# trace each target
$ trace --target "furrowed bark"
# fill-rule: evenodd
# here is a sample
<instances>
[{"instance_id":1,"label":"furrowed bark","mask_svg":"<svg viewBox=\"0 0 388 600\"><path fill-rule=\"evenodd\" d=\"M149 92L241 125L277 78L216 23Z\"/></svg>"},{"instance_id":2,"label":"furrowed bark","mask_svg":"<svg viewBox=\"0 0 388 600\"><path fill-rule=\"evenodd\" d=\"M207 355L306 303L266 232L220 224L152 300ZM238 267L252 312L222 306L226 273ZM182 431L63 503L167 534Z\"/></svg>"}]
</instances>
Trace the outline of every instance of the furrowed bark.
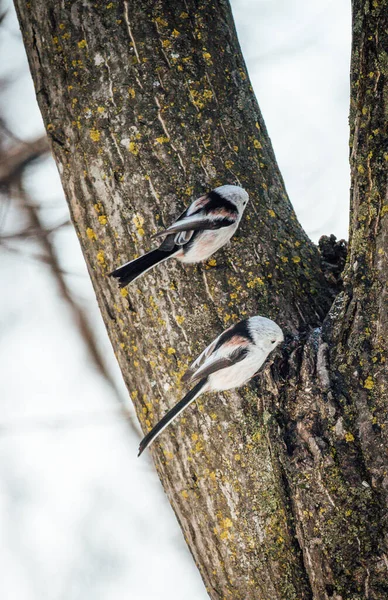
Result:
<instances>
[{"instance_id":1,"label":"furrowed bark","mask_svg":"<svg viewBox=\"0 0 388 600\"><path fill-rule=\"evenodd\" d=\"M344 292L338 297L323 330L319 329L334 297L321 271L318 252L300 227L288 199L240 51L228 2L222 1L118 1L95 6L90 3L41 0L28 4L15 0L39 102L68 201L105 323L144 431L185 393L179 379L191 359L225 327L249 315L260 314L274 318L293 339L271 367L267 366L255 382L241 391L204 397L156 441L152 454L159 474L212 599L263 599L380 598L384 585L381 553L377 523L382 514L381 479L374 489L360 431L368 390L351 375L359 357L353 311L347 312L355 293L350 258ZM153 270L120 293L107 271L153 246L149 235L173 220L191 199L218 184L241 182L252 198L241 228L230 245L205 265L184 267L172 261ZM341 349L346 338L355 340L346 369ZM364 222L366 236L380 235L381 223ZM376 270L365 264L371 282L377 280ZM354 52L364 52L361 41L355 35ZM359 140L359 150L364 158L369 155ZM353 202L357 220L361 201ZM363 16L369 26L373 11ZM377 110L372 126L382 117ZM381 454L379 468L387 459Z\"/></svg>"},{"instance_id":2,"label":"furrowed bark","mask_svg":"<svg viewBox=\"0 0 388 600\"><path fill-rule=\"evenodd\" d=\"M315 598L357 599L362 598L381 600L388 597L387 520L387 333L387 189L386 174L387 156L384 144L384 130L388 113L387 90L388 3L353 2L353 38L351 76L351 217L348 262L343 276L345 288L337 297L319 335L311 335L298 360L296 353L289 363L288 379L285 383L284 438L288 449L284 464L290 490L291 504L296 520L296 531ZM293 375L293 367L298 375L297 384ZM291 391L295 384L294 399Z\"/></svg>"},{"instance_id":3,"label":"furrowed bark","mask_svg":"<svg viewBox=\"0 0 388 600\"><path fill-rule=\"evenodd\" d=\"M351 72L350 140L351 186L350 251L344 277L344 292L337 299L328 320L328 336L332 341L331 362L335 375L333 379L344 425L354 439L350 439L357 471L353 475L349 472L348 494L359 494L361 478L367 492L355 502L351 523L357 522L361 544L357 559L352 565L353 577L343 577L345 588L351 582L355 597L358 590L362 590L367 598L388 598L388 538L387 534L388 476L388 418L388 372L387 365L388 313L387 290L388 268L387 256L388 248L387 129L388 107L388 3L353 0L353 40Z\"/></svg>"}]
</instances>

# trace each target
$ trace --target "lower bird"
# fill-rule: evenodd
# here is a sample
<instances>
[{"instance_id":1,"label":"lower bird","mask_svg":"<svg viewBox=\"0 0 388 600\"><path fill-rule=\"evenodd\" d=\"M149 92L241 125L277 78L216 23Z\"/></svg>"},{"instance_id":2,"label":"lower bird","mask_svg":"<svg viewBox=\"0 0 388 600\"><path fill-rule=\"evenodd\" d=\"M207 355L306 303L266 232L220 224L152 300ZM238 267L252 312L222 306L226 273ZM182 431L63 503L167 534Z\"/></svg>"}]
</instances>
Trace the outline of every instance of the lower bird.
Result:
<instances>
[{"instance_id":1,"label":"lower bird","mask_svg":"<svg viewBox=\"0 0 388 600\"><path fill-rule=\"evenodd\" d=\"M283 331L273 320L260 316L253 316L234 325L227 329L208 346L193 363L182 378L184 382L198 382L188 393L185 397L181 400L169 411L164 416L142 440L139 449L138 457L186 407L202 394L206 392L216 392L241 387L255 375L268 357L278 344L284 341Z\"/></svg>"},{"instance_id":2,"label":"lower bird","mask_svg":"<svg viewBox=\"0 0 388 600\"><path fill-rule=\"evenodd\" d=\"M242 216L249 199L248 193L241 187L233 185L223 185L195 200L178 218L171 226L152 237L156 238L164 237L162 244L156 249L136 259L126 263L109 274L118 279L120 287L124 287L145 273L156 265L170 258L174 258L184 263L196 263L206 260L229 241L237 229Z\"/></svg>"}]
</instances>

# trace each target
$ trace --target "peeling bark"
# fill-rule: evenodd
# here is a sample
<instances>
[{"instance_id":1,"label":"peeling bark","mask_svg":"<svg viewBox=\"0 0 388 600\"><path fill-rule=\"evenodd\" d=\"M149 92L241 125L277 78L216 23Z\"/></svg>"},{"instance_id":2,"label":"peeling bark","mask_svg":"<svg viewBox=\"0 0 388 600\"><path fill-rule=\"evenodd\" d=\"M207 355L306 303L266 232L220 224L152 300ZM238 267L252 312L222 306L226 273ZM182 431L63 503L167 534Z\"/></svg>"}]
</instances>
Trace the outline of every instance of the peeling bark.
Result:
<instances>
[{"instance_id":1,"label":"peeling bark","mask_svg":"<svg viewBox=\"0 0 388 600\"><path fill-rule=\"evenodd\" d=\"M385 362L387 330L385 283L387 274L382 135L387 92L383 2L355 2L352 74L352 217L350 255L344 278L344 287L327 315L336 291L322 272L318 251L300 227L286 193L260 111L255 100L238 43L229 6L225 0L117 1L95 6L88 1L40 0L28 4L15 0L38 99L72 215L110 338L145 432L184 392L179 380L190 360L223 328L248 315L261 314L275 319L288 334L288 345L252 384L240 391L203 397L157 441L152 451L155 465L212 599L260 599L276 600L386 598L388 594L385 546L387 461L384 421L387 407ZM205 265L189 267L167 262L121 292L105 275L122 261L152 247L151 234L171 221L193 197L219 184L241 182L252 198L241 228L230 245Z\"/></svg>"}]
</instances>

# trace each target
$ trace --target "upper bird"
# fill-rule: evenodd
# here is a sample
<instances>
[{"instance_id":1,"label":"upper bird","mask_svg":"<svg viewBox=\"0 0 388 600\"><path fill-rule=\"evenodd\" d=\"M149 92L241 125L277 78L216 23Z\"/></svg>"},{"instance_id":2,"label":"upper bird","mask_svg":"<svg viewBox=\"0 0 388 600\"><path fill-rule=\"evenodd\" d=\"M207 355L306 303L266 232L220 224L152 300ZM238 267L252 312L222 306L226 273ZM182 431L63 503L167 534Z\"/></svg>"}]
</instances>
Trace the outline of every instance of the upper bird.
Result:
<instances>
[{"instance_id":1,"label":"upper bird","mask_svg":"<svg viewBox=\"0 0 388 600\"><path fill-rule=\"evenodd\" d=\"M164 416L142 440L139 449L139 456L182 411L201 394L210 391L222 391L242 386L258 372L268 356L280 342L284 341L283 331L273 320L260 316L254 316L227 329L208 346L193 363L183 377L182 381L198 382L189 393L169 411Z\"/></svg>"},{"instance_id":2,"label":"upper bird","mask_svg":"<svg viewBox=\"0 0 388 600\"><path fill-rule=\"evenodd\" d=\"M249 199L248 193L242 187L231 185L224 185L215 189L194 201L178 218L171 226L153 236L154 238L165 237L159 248L125 264L109 274L119 280L119 286L123 287L133 281L159 263L173 257L184 263L197 263L207 259L230 240L237 228Z\"/></svg>"}]
</instances>

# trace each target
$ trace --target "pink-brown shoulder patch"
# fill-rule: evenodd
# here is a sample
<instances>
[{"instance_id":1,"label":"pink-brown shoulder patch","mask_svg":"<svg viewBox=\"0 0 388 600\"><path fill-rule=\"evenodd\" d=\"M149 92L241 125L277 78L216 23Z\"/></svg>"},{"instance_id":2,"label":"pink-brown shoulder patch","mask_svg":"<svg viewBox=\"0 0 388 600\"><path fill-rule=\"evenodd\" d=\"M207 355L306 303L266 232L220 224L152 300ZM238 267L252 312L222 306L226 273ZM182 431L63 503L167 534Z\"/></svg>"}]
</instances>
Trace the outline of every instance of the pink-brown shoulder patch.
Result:
<instances>
[{"instance_id":1,"label":"pink-brown shoulder patch","mask_svg":"<svg viewBox=\"0 0 388 600\"><path fill-rule=\"evenodd\" d=\"M236 214L231 212L231 211L226 208L219 208L214 211L214 215L218 217L234 219L236 218Z\"/></svg>"},{"instance_id":2,"label":"pink-brown shoulder patch","mask_svg":"<svg viewBox=\"0 0 388 600\"><path fill-rule=\"evenodd\" d=\"M249 346L249 341L248 339L244 337L239 335L235 335L226 342L225 345L227 347L229 346L234 348L238 346L242 347L246 347Z\"/></svg>"}]
</instances>

